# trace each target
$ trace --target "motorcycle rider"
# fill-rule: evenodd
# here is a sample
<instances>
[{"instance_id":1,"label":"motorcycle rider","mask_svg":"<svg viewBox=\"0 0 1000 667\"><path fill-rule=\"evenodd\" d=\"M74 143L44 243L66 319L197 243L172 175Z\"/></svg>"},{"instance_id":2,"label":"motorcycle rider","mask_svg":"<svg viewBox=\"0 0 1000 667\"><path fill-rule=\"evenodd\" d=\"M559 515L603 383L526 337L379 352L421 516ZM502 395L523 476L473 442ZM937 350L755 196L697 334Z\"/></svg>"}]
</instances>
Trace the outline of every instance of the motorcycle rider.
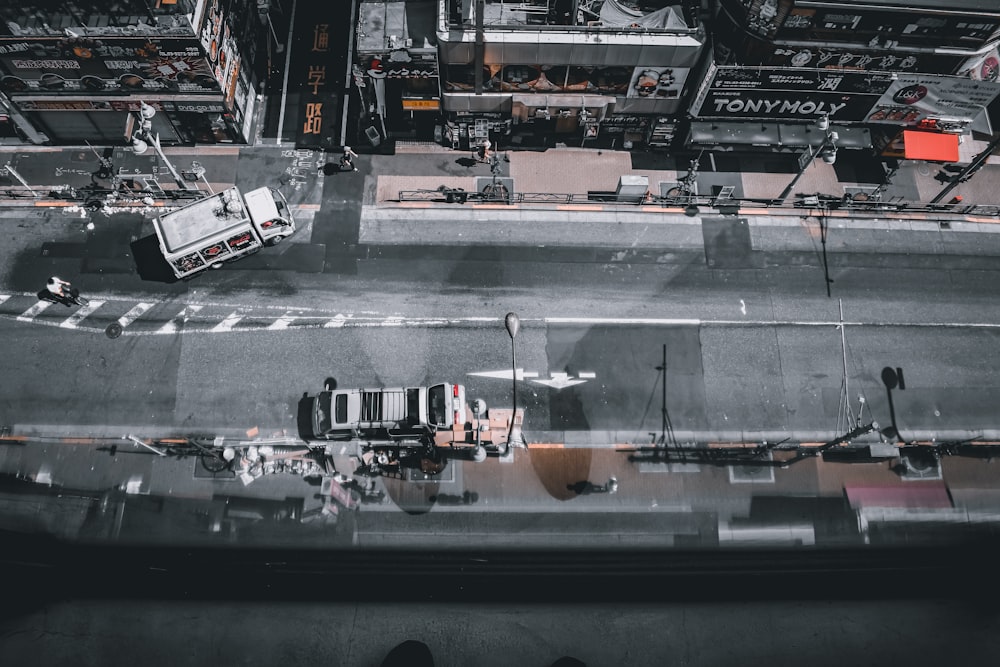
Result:
<instances>
[{"instance_id":1,"label":"motorcycle rider","mask_svg":"<svg viewBox=\"0 0 1000 667\"><path fill-rule=\"evenodd\" d=\"M46 289L59 301L69 307L72 296L70 291L71 283L63 280L55 276L51 276L47 282Z\"/></svg>"}]
</instances>

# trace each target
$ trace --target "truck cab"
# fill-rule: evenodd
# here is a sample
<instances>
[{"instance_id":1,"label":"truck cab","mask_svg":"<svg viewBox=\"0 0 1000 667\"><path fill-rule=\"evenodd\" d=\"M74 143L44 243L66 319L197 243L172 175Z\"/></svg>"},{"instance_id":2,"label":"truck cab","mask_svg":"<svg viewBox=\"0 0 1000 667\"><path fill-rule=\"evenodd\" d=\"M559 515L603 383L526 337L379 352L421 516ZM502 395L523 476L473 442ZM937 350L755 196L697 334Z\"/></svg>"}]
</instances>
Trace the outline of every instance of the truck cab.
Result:
<instances>
[{"instance_id":1,"label":"truck cab","mask_svg":"<svg viewBox=\"0 0 1000 667\"><path fill-rule=\"evenodd\" d=\"M465 388L461 385L442 383L426 387L351 389L329 389L319 393L313 400L313 436L319 439L336 440L349 440L357 438L396 440L403 439L418 439L428 436L439 430L446 430L465 421Z\"/></svg>"}]
</instances>

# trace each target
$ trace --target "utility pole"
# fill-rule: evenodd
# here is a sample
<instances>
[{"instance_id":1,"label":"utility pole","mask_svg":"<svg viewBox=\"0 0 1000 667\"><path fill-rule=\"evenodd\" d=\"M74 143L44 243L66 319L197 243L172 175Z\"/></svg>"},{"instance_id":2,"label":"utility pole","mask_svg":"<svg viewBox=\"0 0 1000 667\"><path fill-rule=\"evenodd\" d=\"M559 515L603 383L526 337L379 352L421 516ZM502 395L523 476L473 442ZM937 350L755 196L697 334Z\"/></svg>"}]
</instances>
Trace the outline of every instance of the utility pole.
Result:
<instances>
[{"instance_id":1,"label":"utility pole","mask_svg":"<svg viewBox=\"0 0 1000 667\"><path fill-rule=\"evenodd\" d=\"M825 115L818 119L816 127L825 133L823 140L814 151L811 145L806 145L806 151L799 156L799 171L788 186L782 191L777 200L778 204L783 204L808 167L817 155L822 157L823 161L831 165L835 163L837 151L836 141L840 138L837 132L830 130L830 122L829 117Z\"/></svg>"}]
</instances>

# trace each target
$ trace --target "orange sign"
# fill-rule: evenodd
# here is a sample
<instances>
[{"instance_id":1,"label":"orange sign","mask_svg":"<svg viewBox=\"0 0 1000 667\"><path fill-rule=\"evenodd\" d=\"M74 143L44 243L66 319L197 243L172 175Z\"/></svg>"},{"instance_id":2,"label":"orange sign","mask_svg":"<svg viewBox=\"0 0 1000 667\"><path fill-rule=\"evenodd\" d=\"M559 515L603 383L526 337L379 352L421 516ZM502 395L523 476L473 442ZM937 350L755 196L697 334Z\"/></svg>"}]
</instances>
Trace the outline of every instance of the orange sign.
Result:
<instances>
[{"instance_id":1,"label":"orange sign","mask_svg":"<svg viewBox=\"0 0 1000 667\"><path fill-rule=\"evenodd\" d=\"M431 109L435 110L440 108L440 101L436 99L402 99L402 108L405 110L426 110Z\"/></svg>"}]
</instances>

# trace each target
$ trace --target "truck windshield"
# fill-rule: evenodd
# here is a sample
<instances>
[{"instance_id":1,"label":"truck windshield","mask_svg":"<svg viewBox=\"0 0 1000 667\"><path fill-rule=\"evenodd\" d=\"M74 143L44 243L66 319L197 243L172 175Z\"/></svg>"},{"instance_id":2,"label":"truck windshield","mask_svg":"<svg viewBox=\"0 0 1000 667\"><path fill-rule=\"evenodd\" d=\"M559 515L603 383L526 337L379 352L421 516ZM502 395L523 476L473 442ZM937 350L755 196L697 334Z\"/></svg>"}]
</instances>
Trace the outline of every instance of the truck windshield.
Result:
<instances>
[{"instance_id":1,"label":"truck windshield","mask_svg":"<svg viewBox=\"0 0 1000 667\"><path fill-rule=\"evenodd\" d=\"M337 395L334 408L335 408L335 422L341 424L346 423L348 419L348 397L344 394Z\"/></svg>"},{"instance_id":2,"label":"truck windshield","mask_svg":"<svg viewBox=\"0 0 1000 667\"><path fill-rule=\"evenodd\" d=\"M437 426L447 426L446 419L447 411L446 392L446 385L441 384L429 387L428 394L428 418L430 423Z\"/></svg>"}]
</instances>

